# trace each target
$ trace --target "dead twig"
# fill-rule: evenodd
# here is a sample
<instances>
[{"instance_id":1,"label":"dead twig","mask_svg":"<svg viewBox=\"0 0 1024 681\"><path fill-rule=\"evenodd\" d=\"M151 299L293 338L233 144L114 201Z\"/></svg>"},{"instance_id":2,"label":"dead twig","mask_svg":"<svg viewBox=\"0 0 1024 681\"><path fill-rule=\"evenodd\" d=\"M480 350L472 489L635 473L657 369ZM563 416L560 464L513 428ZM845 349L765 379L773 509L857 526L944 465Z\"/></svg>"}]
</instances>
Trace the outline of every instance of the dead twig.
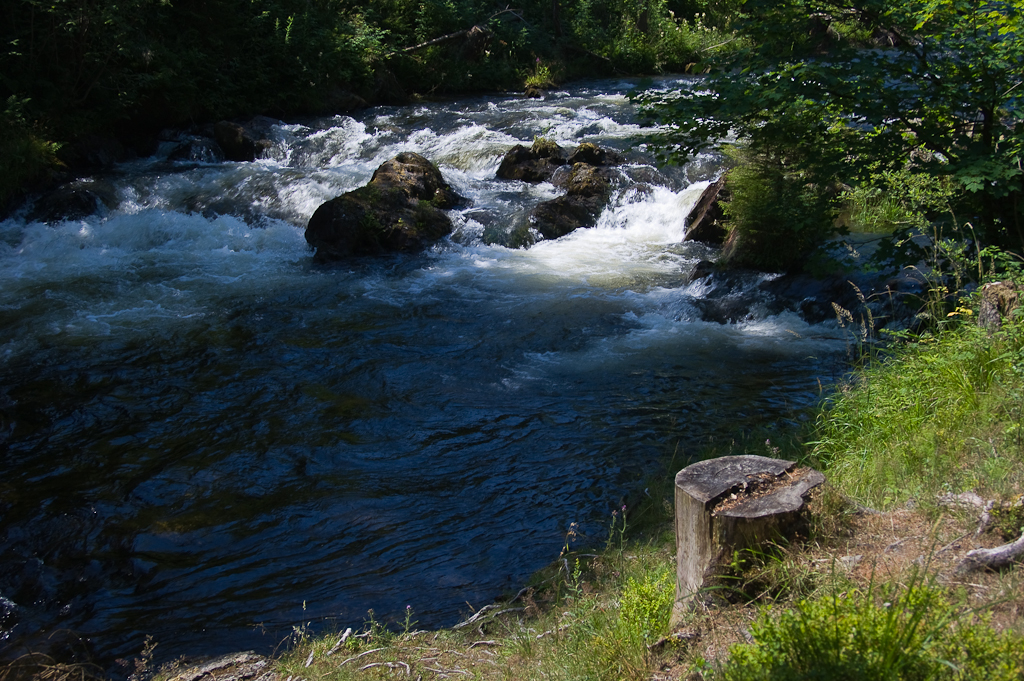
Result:
<instances>
[{"instance_id":1,"label":"dead twig","mask_svg":"<svg viewBox=\"0 0 1024 681\"><path fill-rule=\"evenodd\" d=\"M382 647L380 648L372 649L359 654L353 657L347 659L338 664L339 667L344 665L350 662L375 652L378 652L385 649Z\"/></svg>"},{"instance_id":2,"label":"dead twig","mask_svg":"<svg viewBox=\"0 0 1024 681\"><path fill-rule=\"evenodd\" d=\"M500 607L498 604L491 604L483 607L473 615L467 619L453 626L454 631L455 630L466 627L476 622L487 613Z\"/></svg>"},{"instance_id":3,"label":"dead twig","mask_svg":"<svg viewBox=\"0 0 1024 681\"><path fill-rule=\"evenodd\" d=\"M407 663L400 661L395 662L380 662L370 663L359 668L358 670L361 671L371 668L382 666L392 669L396 669L404 666L407 676L411 676L411 669Z\"/></svg>"}]
</instances>

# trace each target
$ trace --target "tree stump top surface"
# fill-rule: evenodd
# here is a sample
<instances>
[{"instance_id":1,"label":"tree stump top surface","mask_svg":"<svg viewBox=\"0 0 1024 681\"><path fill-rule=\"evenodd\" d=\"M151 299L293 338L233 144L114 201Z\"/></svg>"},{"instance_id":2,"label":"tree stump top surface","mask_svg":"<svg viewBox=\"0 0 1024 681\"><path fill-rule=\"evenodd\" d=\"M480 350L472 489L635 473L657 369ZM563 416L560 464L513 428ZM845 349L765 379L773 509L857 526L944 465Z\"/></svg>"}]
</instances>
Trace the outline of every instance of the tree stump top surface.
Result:
<instances>
[{"instance_id":1,"label":"tree stump top surface","mask_svg":"<svg viewBox=\"0 0 1024 681\"><path fill-rule=\"evenodd\" d=\"M780 480L781 476L795 469L795 462L752 455L722 457L696 463L680 471L676 476L675 485L692 498L710 506L722 506L713 510L715 515L742 518L754 518L800 510L805 501L804 495L811 489L823 483L826 478L819 472L807 468L791 478ZM758 492L751 494L758 487Z\"/></svg>"}]
</instances>

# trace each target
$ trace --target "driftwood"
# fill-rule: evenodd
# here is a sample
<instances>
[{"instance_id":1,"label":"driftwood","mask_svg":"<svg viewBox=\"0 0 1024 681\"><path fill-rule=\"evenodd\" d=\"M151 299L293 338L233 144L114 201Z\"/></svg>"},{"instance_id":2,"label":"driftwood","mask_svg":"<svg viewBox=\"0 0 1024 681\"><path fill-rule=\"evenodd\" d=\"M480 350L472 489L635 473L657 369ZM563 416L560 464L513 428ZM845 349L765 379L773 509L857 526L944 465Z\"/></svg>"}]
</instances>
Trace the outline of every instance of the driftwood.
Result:
<instances>
[{"instance_id":1,"label":"driftwood","mask_svg":"<svg viewBox=\"0 0 1024 681\"><path fill-rule=\"evenodd\" d=\"M968 552L957 566L957 572L961 574L981 569L990 569L994 570L1009 566L1024 556L1024 532L1021 537L1013 542L990 549L978 549Z\"/></svg>"},{"instance_id":2,"label":"driftwood","mask_svg":"<svg viewBox=\"0 0 1024 681\"><path fill-rule=\"evenodd\" d=\"M953 508L981 510L975 535L981 535L991 523L991 512L995 506L995 500L985 500L974 492L965 492L958 494L948 494L940 495L937 499L938 505Z\"/></svg>"},{"instance_id":3,"label":"driftwood","mask_svg":"<svg viewBox=\"0 0 1024 681\"><path fill-rule=\"evenodd\" d=\"M720 201L720 195L724 199L726 177L724 175L705 189L685 220L686 230L683 241L697 241L715 246L722 246L726 236L726 230L723 226L724 214Z\"/></svg>"},{"instance_id":4,"label":"driftwood","mask_svg":"<svg viewBox=\"0 0 1024 681\"><path fill-rule=\"evenodd\" d=\"M169 681L196 681L200 679L222 681L267 681L275 676L268 668L269 662L265 657L258 655L251 651L247 651L223 656L175 672L169 677Z\"/></svg>"},{"instance_id":5,"label":"driftwood","mask_svg":"<svg viewBox=\"0 0 1024 681\"><path fill-rule=\"evenodd\" d=\"M348 638L352 635L353 631L351 627L345 629L345 632L341 636L334 646L324 655L327 656L331 656L344 645Z\"/></svg>"},{"instance_id":6,"label":"driftwood","mask_svg":"<svg viewBox=\"0 0 1024 681\"><path fill-rule=\"evenodd\" d=\"M797 470L794 462L748 455L724 457L696 463L680 471L675 478L675 520L677 547L677 588L673 619L677 621L686 609L709 599L708 587L714 586L731 561L735 551L756 547L770 540L791 535L800 526L808 492L826 481L822 473L806 468Z\"/></svg>"}]
</instances>

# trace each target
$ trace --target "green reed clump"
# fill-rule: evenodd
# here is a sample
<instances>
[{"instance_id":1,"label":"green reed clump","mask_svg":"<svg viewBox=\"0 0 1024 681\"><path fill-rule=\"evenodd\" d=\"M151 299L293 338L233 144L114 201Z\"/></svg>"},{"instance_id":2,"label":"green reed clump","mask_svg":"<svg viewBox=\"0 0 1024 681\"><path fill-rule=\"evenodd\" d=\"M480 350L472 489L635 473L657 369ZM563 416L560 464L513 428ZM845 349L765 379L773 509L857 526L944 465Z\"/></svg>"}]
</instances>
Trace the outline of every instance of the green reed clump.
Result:
<instances>
[{"instance_id":1,"label":"green reed clump","mask_svg":"<svg viewBox=\"0 0 1024 681\"><path fill-rule=\"evenodd\" d=\"M831 482L847 494L872 505L887 507L916 497L927 502L940 492L974 489L986 494L1007 494L1019 488L1024 479L1021 465L1024 461L1024 323L1012 319L993 335L967 321L934 337L893 347L873 358L831 397L818 416L813 454L825 468Z\"/></svg>"},{"instance_id":2,"label":"green reed clump","mask_svg":"<svg viewBox=\"0 0 1024 681\"><path fill-rule=\"evenodd\" d=\"M965 610L928 582L915 576L908 587L889 585L869 587L865 592L835 590L827 596L803 601L784 613L763 610L751 628L753 643L734 645L720 675L728 681L819 679L871 681L905 681L986 679L999 680L1020 679L1024 671L1024 637L1014 631L994 632L988 619Z\"/></svg>"}]
</instances>

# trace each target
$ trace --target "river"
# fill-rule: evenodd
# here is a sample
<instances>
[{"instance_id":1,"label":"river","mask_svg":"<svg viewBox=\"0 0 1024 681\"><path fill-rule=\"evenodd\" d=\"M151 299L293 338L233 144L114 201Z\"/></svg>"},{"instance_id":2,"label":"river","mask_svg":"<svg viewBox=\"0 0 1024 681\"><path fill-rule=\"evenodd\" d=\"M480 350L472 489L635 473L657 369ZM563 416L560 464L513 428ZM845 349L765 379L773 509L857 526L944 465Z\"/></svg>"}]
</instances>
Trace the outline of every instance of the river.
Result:
<instances>
[{"instance_id":1,"label":"river","mask_svg":"<svg viewBox=\"0 0 1024 681\"><path fill-rule=\"evenodd\" d=\"M713 158L656 173L644 129L626 95L635 82L582 83L537 100L498 96L373 110L273 128L270 157L253 163L170 162L163 151L89 180L117 199L92 216L48 226L16 216L0 224L0 637L7 658L29 650L82 650L103 664L138 653L147 634L159 643L157 660L253 648L267 653L297 626L359 626L371 607L379 619L400 618L409 604L422 626L444 626L519 586L558 555L571 522L598 539L611 510L671 452L692 453L706 436L782 421L819 398L819 379L830 379L844 341L835 325L808 326L795 313L756 313L734 325L702 321L697 304L708 288L686 278L694 263L715 254L699 244L683 244L684 216L718 168ZM401 151L415 151L438 163L447 180L474 205L452 212L456 233L425 253L317 265L303 238L303 226L318 204L366 182L376 167ZM486 244L481 236L559 190L494 179L503 152L540 134L569 147L587 140L625 153L629 171L650 179L646 191L619 191L594 227L520 251Z\"/></svg>"}]
</instances>

